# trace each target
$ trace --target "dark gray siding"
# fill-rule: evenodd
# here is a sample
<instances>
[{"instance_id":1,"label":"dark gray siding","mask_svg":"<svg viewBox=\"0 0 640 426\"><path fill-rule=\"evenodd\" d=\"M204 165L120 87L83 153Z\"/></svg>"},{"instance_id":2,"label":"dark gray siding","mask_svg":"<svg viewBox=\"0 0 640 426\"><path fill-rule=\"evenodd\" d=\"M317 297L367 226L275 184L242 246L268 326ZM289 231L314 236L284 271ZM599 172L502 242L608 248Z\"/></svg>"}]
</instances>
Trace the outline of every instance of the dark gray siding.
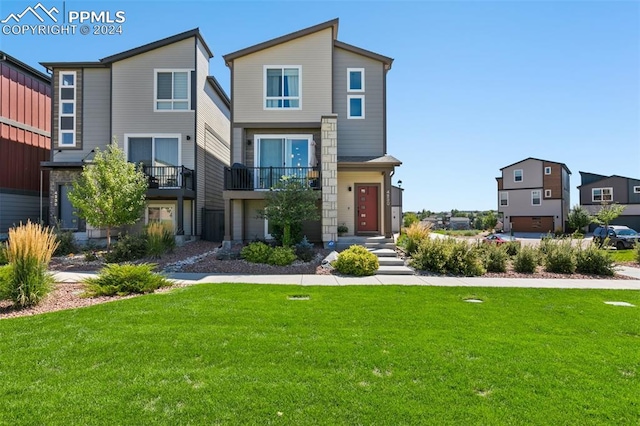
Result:
<instances>
[{"instance_id":1,"label":"dark gray siding","mask_svg":"<svg viewBox=\"0 0 640 426\"><path fill-rule=\"evenodd\" d=\"M385 75L383 63L339 48L334 48L333 84L334 111L338 116L338 156L384 156L384 99L383 88ZM348 93L347 80L347 68L365 68L365 92ZM347 119L347 98L349 94L365 96L365 119Z\"/></svg>"},{"instance_id":2,"label":"dark gray siding","mask_svg":"<svg viewBox=\"0 0 640 426\"><path fill-rule=\"evenodd\" d=\"M629 204L636 204L640 203L640 193L634 193L634 187L636 187L640 186L640 180L632 179L628 179L628 188Z\"/></svg>"},{"instance_id":3,"label":"dark gray siding","mask_svg":"<svg viewBox=\"0 0 640 426\"><path fill-rule=\"evenodd\" d=\"M588 205L599 204L599 202L592 202L592 188L613 188L613 202L621 204L627 204L629 199L628 194L628 186L626 178L618 177L610 177L582 186L580 189L580 205Z\"/></svg>"},{"instance_id":4,"label":"dark gray siding","mask_svg":"<svg viewBox=\"0 0 640 426\"><path fill-rule=\"evenodd\" d=\"M40 216L40 202L39 195L28 195L0 192L0 234L7 233L9 228L20 224L20 222L25 223L29 220L37 223ZM43 198L43 207L48 205L48 198Z\"/></svg>"}]
</instances>

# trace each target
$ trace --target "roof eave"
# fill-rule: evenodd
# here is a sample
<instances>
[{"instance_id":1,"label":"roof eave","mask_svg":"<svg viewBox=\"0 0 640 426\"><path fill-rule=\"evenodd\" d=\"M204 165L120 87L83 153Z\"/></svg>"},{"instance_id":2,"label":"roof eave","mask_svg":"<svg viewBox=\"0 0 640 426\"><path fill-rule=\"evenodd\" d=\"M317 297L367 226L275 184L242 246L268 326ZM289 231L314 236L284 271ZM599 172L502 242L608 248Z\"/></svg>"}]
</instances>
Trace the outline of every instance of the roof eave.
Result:
<instances>
[{"instance_id":1,"label":"roof eave","mask_svg":"<svg viewBox=\"0 0 640 426\"><path fill-rule=\"evenodd\" d=\"M338 40L334 40L334 46L363 56L383 62L386 66L387 70L391 69L394 59L380 54L345 43Z\"/></svg>"},{"instance_id":2,"label":"roof eave","mask_svg":"<svg viewBox=\"0 0 640 426\"><path fill-rule=\"evenodd\" d=\"M50 76L47 75L25 63L10 55L3 51L0 51L0 59L8 62L22 69L35 77L39 78L49 83L51 80Z\"/></svg>"},{"instance_id":3,"label":"roof eave","mask_svg":"<svg viewBox=\"0 0 640 426\"><path fill-rule=\"evenodd\" d=\"M207 76L207 81L218 94L229 109L231 108L231 100L215 77L211 76Z\"/></svg>"}]
</instances>

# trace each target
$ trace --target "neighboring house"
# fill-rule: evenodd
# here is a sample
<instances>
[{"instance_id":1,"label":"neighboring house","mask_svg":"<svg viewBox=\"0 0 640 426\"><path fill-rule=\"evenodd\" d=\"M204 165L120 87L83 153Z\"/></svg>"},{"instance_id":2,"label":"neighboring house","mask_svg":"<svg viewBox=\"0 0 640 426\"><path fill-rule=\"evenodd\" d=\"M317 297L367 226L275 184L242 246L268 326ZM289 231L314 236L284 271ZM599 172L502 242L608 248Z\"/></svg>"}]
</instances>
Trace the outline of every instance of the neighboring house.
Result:
<instances>
[{"instance_id":1,"label":"neighboring house","mask_svg":"<svg viewBox=\"0 0 640 426\"><path fill-rule=\"evenodd\" d=\"M403 203L402 205L403 197L403 193L404 189L398 186L392 186L391 199L392 223L392 232L395 234L400 233L403 223Z\"/></svg>"},{"instance_id":2,"label":"neighboring house","mask_svg":"<svg viewBox=\"0 0 640 426\"><path fill-rule=\"evenodd\" d=\"M581 177L581 185L577 187L580 195L580 205L584 207L591 214L597 213L601 208L603 202L611 204L616 203L625 207L620 216L611 223L617 225L625 225L640 232L640 179L636 179L615 175L607 176L584 172L579 172ZM593 224L592 229L597 226Z\"/></svg>"},{"instance_id":3,"label":"neighboring house","mask_svg":"<svg viewBox=\"0 0 640 426\"><path fill-rule=\"evenodd\" d=\"M336 19L225 55L224 60L231 70L232 94L232 163L236 166L226 170L225 193L225 241L238 241L270 237L269 224L257 213L264 208L265 192L284 175L294 176L317 190L321 220L304 224L303 231L310 240L328 243L337 240L337 227L344 224L348 229L347 235L377 235L392 236L391 179L394 169L402 163L387 153L386 110L386 76L392 65L392 59L337 40L338 23Z\"/></svg>"},{"instance_id":4,"label":"neighboring house","mask_svg":"<svg viewBox=\"0 0 640 426\"><path fill-rule=\"evenodd\" d=\"M468 230L471 228L470 219L467 217L451 217L449 220L449 228L452 230Z\"/></svg>"},{"instance_id":5,"label":"neighboring house","mask_svg":"<svg viewBox=\"0 0 640 426\"><path fill-rule=\"evenodd\" d=\"M92 229L76 216L67 196L73 182L86 164L90 163L96 148L104 150L114 137L130 162L141 163L145 173L149 176L148 201L141 225L153 220L171 224L179 241L202 234L204 209L223 209L222 193L223 167L229 164L230 100L218 83L209 73L209 60L214 56L197 29L186 32L92 62L59 63L53 62L42 63L53 75L53 113L52 158L42 164L51 170L50 222L60 221L63 228L79 231L87 230L90 238L104 237L104 231Z\"/></svg>"},{"instance_id":6,"label":"neighboring house","mask_svg":"<svg viewBox=\"0 0 640 426\"><path fill-rule=\"evenodd\" d=\"M498 215L502 216L504 231L525 232L553 232L557 230L566 231L566 222L570 208L570 171L565 164L534 158L528 158L505 167L501 169L502 175L496 178L498 189Z\"/></svg>"},{"instance_id":7,"label":"neighboring house","mask_svg":"<svg viewBox=\"0 0 640 426\"><path fill-rule=\"evenodd\" d=\"M50 154L51 96L51 85L49 76L38 71L4 52L0 52L0 234L6 234L9 228L28 220L37 222L42 218L44 206L48 205L48 174L40 173L40 162L47 159Z\"/></svg>"}]
</instances>

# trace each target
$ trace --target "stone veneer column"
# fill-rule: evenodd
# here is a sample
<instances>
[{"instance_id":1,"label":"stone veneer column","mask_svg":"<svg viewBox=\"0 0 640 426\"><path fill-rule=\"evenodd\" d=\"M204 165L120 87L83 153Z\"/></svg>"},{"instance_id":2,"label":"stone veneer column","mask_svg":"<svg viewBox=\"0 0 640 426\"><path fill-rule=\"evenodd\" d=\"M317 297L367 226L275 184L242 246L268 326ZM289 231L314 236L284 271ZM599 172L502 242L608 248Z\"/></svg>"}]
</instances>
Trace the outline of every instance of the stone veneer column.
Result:
<instances>
[{"instance_id":1,"label":"stone veneer column","mask_svg":"<svg viewBox=\"0 0 640 426\"><path fill-rule=\"evenodd\" d=\"M337 114L321 116L321 168L322 190L322 239L326 248L330 241L337 242L338 212L338 182L337 159Z\"/></svg>"}]
</instances>

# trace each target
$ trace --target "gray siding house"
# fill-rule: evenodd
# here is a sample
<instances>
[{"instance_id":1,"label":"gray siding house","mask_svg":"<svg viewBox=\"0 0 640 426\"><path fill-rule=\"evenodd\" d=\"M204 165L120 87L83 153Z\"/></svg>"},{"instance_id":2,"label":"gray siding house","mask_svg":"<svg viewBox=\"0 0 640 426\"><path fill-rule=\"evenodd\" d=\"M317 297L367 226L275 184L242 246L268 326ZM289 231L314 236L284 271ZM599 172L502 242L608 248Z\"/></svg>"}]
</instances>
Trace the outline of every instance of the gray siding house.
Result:
<instances>
[{"instance_id":1,"label":"gray siding house","mask_svg":"<svg viewBox=\"0 0 640 426\"><path fill-rule=\"evenodd\" d=\"M76 217L67 196L71 184L85 165L90 163L96 148L103 149L115 139L129 161L142 164L149 181L146 210L137 228L151 221L161 221L172 226L179 241L202 235L203 211L207 209L222 209L222 169L230 163L230 100L213 76L209 76L209 60L214 56L197 28L93 62L47 62L41 64L53 73L52 152L50 160L41 164L51 170L50 189L50 223L60 222L64 228L87 233L89 238L104 237L104 230L92 229Z\"/></svg>"},{"instance_id":2,"label":"gray siding house","mask_svg":"<svg viewBox=\"0 0 640 426\"><path fill-rule=\"evenodd\" d=\"M496 177L498 190L498 212L503 222L504 231L545 233L566 230L566 223L570 206L570 171L564 163L549 161L531 157L502 168L500 177Z\"/></svg>"},{"instance_id":3,"label":"gray siding house","mask_svg":"<svg viewBox=\"0 0 640 426\"><path fill-rule=\"evenodd\" d=\"M616 175L608 176L585 172L579 172L581 176L581 185L577 187L580 195L580 205L584 207L590 214L596 214L601 208L603 203L611 204L616 203L625 207L621 215L611 223L617 225L625 225L640 232L640 179L630 178ZM593 224L592 229L597 226Z\"/></svg>"},{"instance_id":4,"label":"gray siding house","mask_svg":"<svg viewBox=\"0 0 640 426\"><path fill-rule=\"evenodd\" d=\"M386 76L393 62L391 58L338 41L338 20L335 19L225 55L224 59L231 72L232 114L231 168L226 169L224 196L225 208L225 241L245 241L257 238L270 238L269 224L257 213L264 208L265 193L284 175L302 179L317 191L321 220L304 224L303 233L312 241L327 243L338 240L337 229L339 225L348 227L347 235L392 235L392 194L391 177L401 162L387 153L386 116Z\"/></svg>"}]
</instances>

